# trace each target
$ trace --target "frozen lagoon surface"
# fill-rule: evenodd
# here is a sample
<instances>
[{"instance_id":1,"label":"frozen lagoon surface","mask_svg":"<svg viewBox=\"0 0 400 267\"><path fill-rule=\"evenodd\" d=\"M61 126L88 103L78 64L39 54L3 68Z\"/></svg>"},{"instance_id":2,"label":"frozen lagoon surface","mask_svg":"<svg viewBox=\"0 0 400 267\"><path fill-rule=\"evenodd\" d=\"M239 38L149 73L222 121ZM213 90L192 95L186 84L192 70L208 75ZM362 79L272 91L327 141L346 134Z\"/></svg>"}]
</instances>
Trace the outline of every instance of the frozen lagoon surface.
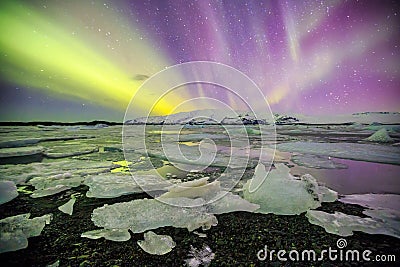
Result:
<instances>
[{"instance_id":1,"label":"frozen lagoon surface","mask_svg":"<svg viewBox=\"0 0 400 267\"><path fill-rule=\"evenodd\" d=\"M106 259L109 264L127 264L140 265L150 261L149 265L166 264L165 260L181 259L180 266L189 257L191 246L199 248L209 246L216 255L211 264L217 266L226 259L235 259L237 263L258 262L255 253L266 244L275 248L283 244L301 243L308 250L313 242L320 247L326 245L326 239L335 242L337 236L327 233L323 229L333 229L329 222L341 218L350 218L354 221L364 221L358 218L372 217L379 227L371 226L362 238L375 248L385 248L384 244L399 247L398 239L381 235L376 239L370 234L382 234L398 231L397 217L386 218L398 215L400 188L399 177L400 165L399 126L373 125L278 125L276 139L270 126L246 126L247 139L237 126L227 126L236 133L231 141L222 127L215 125L190 125L179 131L168 130L161 143L161 126L148 126L146 142L138 137L141 126L130 125L129 148L124 155L121 140L121 126L2 126L0 133L0 180L9 186L0 188L5 203L0 205L0 220L34 211L31 217L38 217L53 213L53 220L44 227L40 237L29 238L21 248L29 244L27 249L0 254L1 259L9 263L16 263L18 258L30 262L50 244L61 249L36 263L44 265L60 260L61 266L78 265L85 261L100 264ZM311 174L318 184L338 192L340 201L319 204L318 194L303 195L311 202L315 201L318 205L310 205L305 210L316 208L322 212L313 213L313 221L323 221L323 227L309 223L302 209L299 215L283 216L275 214L297 214L274 209L267 199L244 198L245 185L252 178L259 159L261 163L274 170L277 163L286 165L295 182L306 174ZM170 227L182 223L174 217L174 208L159 208L156 216L135 205L145 198L162 196L182 182L198 181L207 176L209 185L204 189L174 190L175 201L179 201L183 191L186 198L192 194L194 203L208 202L208 187L215 195L222 194L231 181L237 183L219 206L211 205L185 214L191 218L187 220L187 225L207 225L202 232L203 238L184 228ZM144 229L151 229L158 235L169 235L177 245L170 252L156 258L150 256L136 243L146 239L141 232L117 228L98 229L98 211L112 211L107 217L111 225L116 218L124 218L127 213L135 214L135 208L140 212L138 218ZM162 144L181 148L182 153L192 159L203 155L203 159L195 164L176 154L167 156L162 153ZM365 139L385 126L393 142L372 142ZM72 215L65 214L57 208L75 199ZM356 226L351 242L357 243L364 228ZM91 254L111 250L115 255L99 259ZM304 194L318 186L297 182ZM277 194L273 200L278 203L290 202L291 198ZM243 252L239 258L229 254L233 247ZM265 210L274 214L264 214L256 209L259 205ZM227 173L226 166L232 157L234 161ZM132 255L115 254L124 250ZM181 132L180 138L176 141L174 134ZM156 222L145 216L159 217ZM143 193L142 185L152 196ZM260 139L260 131L267 137ZM247 167L242 174L238 169ZM149 154L143 153L145 145ZM112 261L122 257L122 262ZM129 223L120 219L119 224ZM273 154L274 144L278 150ZM382 244L379 240L384 239L386 243ZM274 236L278 236L280 241L275 240ZM346 224L347 219L340 222Z\"/></svg>"}]
</instances>

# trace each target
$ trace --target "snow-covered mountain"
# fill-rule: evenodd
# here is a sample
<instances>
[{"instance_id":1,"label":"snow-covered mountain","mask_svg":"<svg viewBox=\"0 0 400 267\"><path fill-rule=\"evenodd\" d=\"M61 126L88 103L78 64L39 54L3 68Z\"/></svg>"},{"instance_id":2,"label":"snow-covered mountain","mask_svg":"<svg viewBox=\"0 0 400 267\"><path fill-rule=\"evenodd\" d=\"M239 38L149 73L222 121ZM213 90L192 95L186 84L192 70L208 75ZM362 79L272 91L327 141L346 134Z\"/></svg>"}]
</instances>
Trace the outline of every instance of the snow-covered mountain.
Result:
<instances>
[{"instance_id":1,"label":"snow-covered mountain","mask_svg":"<svg viewBox=\"0 0 400 267\"><path fill-rule=\"evenodd\" d=\"M134 119L126 120L124 124L145 124L143 123L152 124L193 124L197 125L202 124L256 124L267 124L274 123L274 120L271 115L266 116L257 119L251 112L246 112L240 111L235 113L231 111L217 110L210 109L208 110L201 110L186 112L182 112L165 116L161 116L141 117Z\"/></svg>"},{"instance_id":2,"label":"snow-covered mountain","mask_svg":"<svg viewBox=\"0 0 400 267\"><path fill-rule=\"evenodd\" d=\"M158 116L142 117L126 120L124 124L153 124L157 125L166 124L192 124L196 125L219 124L230 124L234 125L245 124L275 124L279 125L288 124L343 124L350 123L369 124L373 123L388 124L400 124L400 112L368 112L340 115L310 116L295 114L296 115L278 114L274 114L273 118L270 114L256 118L251 112L241 111L234 113L229 111L210 109L208 110L201 110L186 112L182 112L165 116Z\"/></svg>"}]
</instances>

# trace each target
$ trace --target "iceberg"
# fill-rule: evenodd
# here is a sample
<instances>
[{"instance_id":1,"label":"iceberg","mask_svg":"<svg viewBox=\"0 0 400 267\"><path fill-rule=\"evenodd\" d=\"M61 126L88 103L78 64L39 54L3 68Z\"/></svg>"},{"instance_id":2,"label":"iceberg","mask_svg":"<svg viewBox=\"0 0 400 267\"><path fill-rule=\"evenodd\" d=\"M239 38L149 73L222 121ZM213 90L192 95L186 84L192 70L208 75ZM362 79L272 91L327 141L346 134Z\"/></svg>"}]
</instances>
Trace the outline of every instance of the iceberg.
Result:
<instances>
[{"instance_id":1,"label":"iceberg","mask_svg":"<svg viewBox=\"0 0 400 267\"><path fill-rule=\"evenodd\" d=\"M276 168L267 173L264 165L260 164L256 168L255 173L253 178L247 181L243 188L243 194L245 199L252 203L260 205L259 209L254 212L261 213L271 213L279 215L295 215L300 214L308 210L318 208L323 200L335 201L337 196L334 191L326 189L318 185L315 179L310 175L303 175L300 180L293 176L289 172L289 168L283 164L276 164ZM255 184L259 186L252 190L249 189Z\"/></svg>"},{"instance_id":2,"label":"iceberg","mask_svg":"<svg viewBox=\"0 0 400 267\"><path fill-rule=\"evenodd\" d=\"M83 179L82 177L74 175L74 177L71 173L67 172L65 173L59 174L51 176L45 177L36 177L29 180L28 184L29 184L35 187L35 189L40 190L52 187L59 185L62 185L70 187L76 187L78 186L82 183Z\"/></svg>"},{"instance_id":3,"label":"iceberg","mask_svg":"<svg viewBox=\"0 0 400 267\"><path fill-rule=\"evenodd\" d=\"M167 192L161 195L158 199L163 199L180 197L191 198L196 198L200 197L205 196L215 195L216 192L220 191L220 182L216 180L216 181L209 183L208 182L209 177L203 177L203 178L192 181L177 184L170 187Z\"/></svg>"},{"instance_id":4,"label":"iceberg","mask_svg":"<svg viewBox=\"0 0 400 267\"><path fill-rule=\"evenodd\" d=\"M395 141L389 136L389 135L386 129L387 128L382 128L364 140L366 140L367 141L381 143L390 143Z\"/></svg>"},{"instance_id":5,"label":"iceberg","mask_svg":"<svg viewBox=\"0 0 400 267\"><path fill-rule=\"evenodd\" d=\"M209 177L204 177L199 179L174 185L169 188L167 192L156 198L170 204L172 200L172 204L176 202L176 198L182 198L199 199L201 200L200 204L205 205L208 212L214 214L220 214L238 211L243 211L252 212L258 209L261 206L249 202L239 196L224 190L220 186L220 182L217 180L210 183L208 181ZM188 203L178 203L181 205L190 204Z\"/></svg>"}]
</instances>

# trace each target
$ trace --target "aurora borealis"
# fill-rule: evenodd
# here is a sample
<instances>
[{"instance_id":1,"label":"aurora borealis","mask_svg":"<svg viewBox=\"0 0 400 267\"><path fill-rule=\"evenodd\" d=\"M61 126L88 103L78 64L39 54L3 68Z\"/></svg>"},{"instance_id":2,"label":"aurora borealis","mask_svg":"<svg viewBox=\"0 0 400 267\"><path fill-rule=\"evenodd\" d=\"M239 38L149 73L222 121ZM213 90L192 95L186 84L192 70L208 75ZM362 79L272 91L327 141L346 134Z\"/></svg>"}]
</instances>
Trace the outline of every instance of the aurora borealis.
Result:
<instances>
[{"instance_id":1,"label":"aurora borealis","mask_svg":"<svg viewBox=\"0 0 400 267\"><path fill-rule=\"evenodd\" d=\"M70 121L96 119L103 119L121 121L129 101L146 77L178 63L199 60L220 62L236 68L250 77L264 93L274 113L332 114L368 111L400 111L400 19L399 8L395 1L248 1L160 1L1 1L0 6L0 50L1 120L65 120ZM231 98L226 91L207 85L187 86L185 92L160 102L156 113L167 114L176 105L185 99L205 96L229 102ZM138 112L150 105L144 98ZM151 93L157 93L161 88L153 88Z\"/></svg>"}]
</instances>

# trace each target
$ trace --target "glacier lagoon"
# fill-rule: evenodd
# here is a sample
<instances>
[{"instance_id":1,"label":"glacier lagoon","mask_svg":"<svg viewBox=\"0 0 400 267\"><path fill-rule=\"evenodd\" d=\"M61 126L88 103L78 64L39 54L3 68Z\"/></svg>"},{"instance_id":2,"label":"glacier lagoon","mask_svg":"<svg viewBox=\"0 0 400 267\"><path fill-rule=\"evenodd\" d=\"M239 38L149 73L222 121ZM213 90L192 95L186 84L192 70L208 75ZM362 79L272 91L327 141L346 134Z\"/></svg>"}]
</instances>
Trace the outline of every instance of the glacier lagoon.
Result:
<instances>
[{"instance_id":1,"label":"glacier lagoon","mask_svg":"<svg viewBox=\"0 0 400 267\"><path fill-rule=\"evenodd\" d=\"M272 137L272 128L267 125L246 125L247 139L240 135L233 140L226 133L221 125L195 125L187 124L175 131L169 129L161 141L162 125L152 125L147 127L146 140L135 138L142 127L130 124L131 143L125 149L121 141L122 125L86 125L64 126L57 125L1 126L0 158L1 190L0 220L13 221L13 216L29 213L31 218L51 215L52 220L20 247L13 244L8 249L6 245L19 236L6 223L0 222L2 263L46 265L58 262L60 266L74 265L140 265L145 262L149 266L163 265L174 266L184 265L193 249L207 248L211 266L230 265L260 265L256 253L265 246L278 249L312 249L319 250L335 245L340 236L328 221L333 221L335 212L342 218L370 218L367 233L362 232L363 227L346 229L346 219L338 232L345 233L349 248L372 250L374 254L399 254L398 216L399 210L400 133L397 125L379 125L389 131L391 143L365 140L379 130L368 124L296 125L276 125L276 136ZM246 197L248 185L254 178L256 168L270 169L279 191L279 175L286 181L283 186L304 189L301 198L309 204L300 204L301 208L292 213L293 195L275 194L262 186L256 197ZM175 246L161 255L149 254L138 245L150 229ZM189 160L176 153L165 154L163 145L167 151L169 146L179 147L183 155L188 155ZM59 207L73 202L68 213L61 212ZM182 203L195 206L186 212L181 210ZM279 173L279 166L286 166L290 174ZM322 200L333 191L338 192L327 202ZM306 215L311 208L313 216L311 224ZM140 208L145 198L149 212ZM325 229L314 222L323 219ZM207 203L213 198L218 199L215 205ZM204 155L203 159L194 164L193 160ZM283 200L287 205L273 206ZM174 133L180 133L178 141L173 137ZM260 138L260 132L266 133L267 138ZM240 127L230 125L230 132ZM134 221L131 214L140 214ZM22 227L32 220L25 220Z\"/></svg>"}]
</instances>

